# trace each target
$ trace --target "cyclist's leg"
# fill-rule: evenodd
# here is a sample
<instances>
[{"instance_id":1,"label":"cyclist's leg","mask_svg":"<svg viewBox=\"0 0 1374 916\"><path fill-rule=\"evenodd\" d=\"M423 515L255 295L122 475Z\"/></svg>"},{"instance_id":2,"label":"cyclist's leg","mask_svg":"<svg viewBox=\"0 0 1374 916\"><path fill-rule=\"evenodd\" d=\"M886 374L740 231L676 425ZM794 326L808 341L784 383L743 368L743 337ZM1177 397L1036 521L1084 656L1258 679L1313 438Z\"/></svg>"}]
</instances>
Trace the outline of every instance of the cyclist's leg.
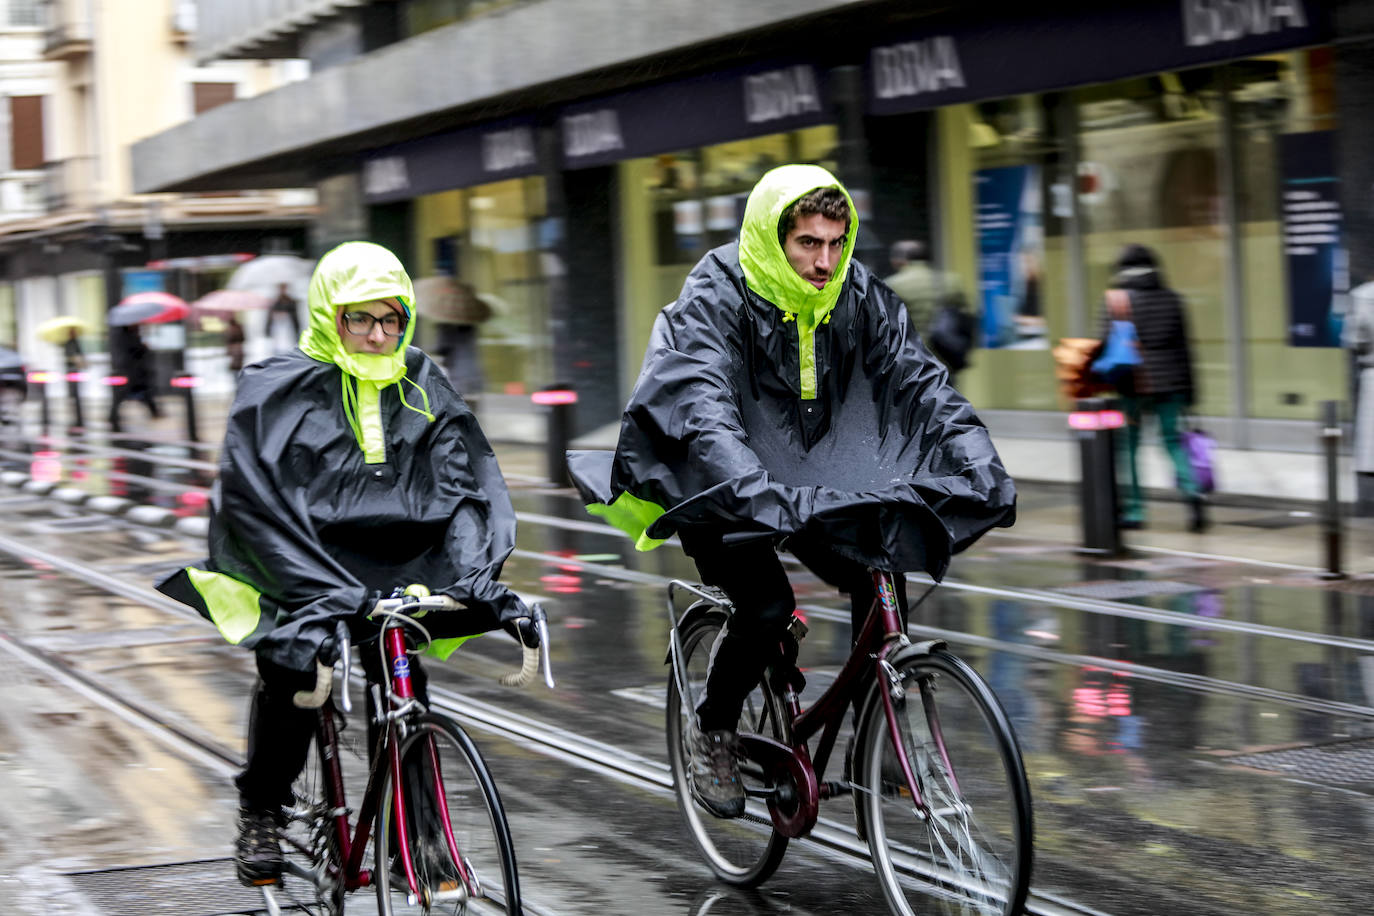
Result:
<instances>
[{"instance_id":1,"label":"cyclist's leg","mask_svg":"<svg viewBox=\"0 0 1374 916\"><path fill-rule=\"evenodd\" d=\"M275 878L281 872L282 858L279 842L283 806L292 802L292 785L305 763L314 730L315 712L296 708L292 700L295 691L313 687L313 676L277 666L258 655L259 680L255 686L249 718L247 764L235 781L240 795L239 827L235 847L236 868L241 881L250 884Z\"/></svg>"},{"instance_id":2,"label":"cyclist's leg","mask_svg":"<svg viewBox=\"0 0 1374 916\"><path fill-rule=\"evenodd\" d=\"M777 644L795 608L795 597L773 545L763 540L725 548L718 538L679 532L685 550L694 560L704 583L723 589L736 608L734 615L713 648L705 689L697 707L698 724L701 731L735 730L746 698L758 683L772 658L771 648Z\"/></svg>"},{"instance_id":3,"label":"cyclist's leg","mask_svg":"<svg viewBox=\"0 0 1374 916\"><path fill-rule=\"evenodd\" d=\"M281 667L258 655L257 662L259 677L252 700L247 740L247 764L235 781L243 804L265 808L290 803L292 783L304 764L315 728L315 711L294 706L294 692L313 689L315 675Z\"/></svg>"}]
</instances>

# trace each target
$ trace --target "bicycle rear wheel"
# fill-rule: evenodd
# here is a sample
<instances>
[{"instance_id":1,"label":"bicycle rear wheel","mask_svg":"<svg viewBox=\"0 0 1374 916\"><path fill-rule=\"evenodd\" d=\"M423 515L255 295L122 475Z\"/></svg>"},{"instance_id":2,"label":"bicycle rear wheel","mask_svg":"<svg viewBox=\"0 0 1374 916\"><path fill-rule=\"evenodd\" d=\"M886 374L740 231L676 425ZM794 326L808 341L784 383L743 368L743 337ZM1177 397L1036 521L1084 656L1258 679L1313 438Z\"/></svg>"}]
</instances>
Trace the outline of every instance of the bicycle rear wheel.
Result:
<instances>
[{"instance_id":1,"label":"bicycle rear wheel","mask_svg":"<svg viewBox=\"0 0 1374 916\"><path fill-rule=\"evenodd\" d=\"M443 715L428 713L415 719L401 745L406 813L404 828L421 894L412 902L399 849L391 773L383 781L375 834L375 869L373 877L381 916L396 914L466 913L475 899L489 902L494 910L516 916L522 912L515 856L504 811L494 782L476 746L458 724ZM455 861L448 839L450 833L459 856Z\"/></svg>"},{"instance_id":2,"label":"bicycle rear wheel","mask_svg":"<svg viewBox=\"0 0 1374 916\"><path fill-rule=\"evenodd\" d=\"M765 804L751 799L742 818L718 819L697 803L691 786L690 735L693 713L684 709L675 674L669 673L666 724L669 759L678 803L691 837L718 879L739 887L757 887L775 871L786 850L788 839L775 831ZM711 613L693 623L681 635L685 672L692 695L699 698L704 690L710 652L728 617L722 611ZM738 730L769 736L785 742L786 712L782 702L764 681L747 697ZM747 760L740 767L746 790L768 787L760 768Z\"/></svg>"},{"instance_id":3,"label":"bicycle rear wheel","mask_svg":"<svg viewBox=\"0 0 1374 916\"><path fill-rule=\"evenodd\" d=\"M330 916L343 914L345 890L342 878L343 866L334 810L328 795L329 773L319 747L321 739L318 727L311 740L306 764L292 785L293 803L284 810L286 820L282 834L286 865L282 888L285 897L310 912ZM341 765L358 778L366 775L366 761L346 743L336 738ZM294 876L308 880L314 886L298 885L289 880ZM322 710L322 715L335 715L331 703Z\"/></svg>"},{"instance_id":4,"label":"bicycle rear wheel","mask_svg":"<svg viewBox=\"0 0 1374 916\"><path fill-rule=\"evenodd\" d=\"M918 816L897 759L880 695L869 701L860 739L863 756L857 772L865 807L864 824L875 870L892 911L903 916L932 913L989 916L1008 916L1022 912L1029 883L1032 854L1032 821L1030 796L1024 768L1010 724L990 687L965 663L944 651L899 655L893 664L906 694L897 704L898 724L917 786L931 814L927 821Z\"/></svg>"}]
</instances>

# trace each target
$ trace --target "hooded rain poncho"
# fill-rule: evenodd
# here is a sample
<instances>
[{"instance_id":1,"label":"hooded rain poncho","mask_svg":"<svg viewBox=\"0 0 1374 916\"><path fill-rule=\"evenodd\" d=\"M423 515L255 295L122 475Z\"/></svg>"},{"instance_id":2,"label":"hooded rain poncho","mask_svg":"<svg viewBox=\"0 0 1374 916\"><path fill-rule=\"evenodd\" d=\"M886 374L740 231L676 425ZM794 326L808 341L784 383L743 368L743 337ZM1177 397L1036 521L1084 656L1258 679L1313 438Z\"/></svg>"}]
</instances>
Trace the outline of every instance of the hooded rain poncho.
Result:
<instances>
[{"instance_id":1,"label":"hooded rain poncho","mask_svg":"<svg viewBox=\"0 0 1374 916\"><path fill-rule=\"evenodd\" d=\"M923 346L900 300L852 256L858 226L852 202L844 250L830 281L818 290L792 270L777 235L784 209L815 188L843 186L819 166L791 165L766 174L749 196L739 242L714 249L692 270L677 301L663 310L655 322L643 367L625 411L616 452L571 452L570 469L591 510L630 533L645 550L681 529L823 534L841 555L891 571L923 570L942 578L951 557L994 526L1009 526L1014 519L1015 491L985 429L966 400L948 384L946 369Z\"/></svg>"},{"instance_id":2,"label":"hooded rain poncho","mask_svg":"<svg viewBox=\"0 0 1374 916\"><path fill-rule=\"evenodd\" d=\"M208 561L173 573L158 586L161 591L202 611L229 641L256 650L281 666L310 671L322 641L379 595L416 582L463 602L465 609L425 618L432 635L449 638L431 649L447 655L462 637L484 632L526 612L516 595L496 580L515 540L515 517L503 477L476 419L433 362L408 344L415 330L411 319L393 354L346 353L335 324L338 306L395 297L412 320L414 297L410 280L392 252L367 242L350 242L333 249L319 261L309 289L310 321L296 350L244 368L227 426L211 507Z\"/></svg>"}]
</instances>

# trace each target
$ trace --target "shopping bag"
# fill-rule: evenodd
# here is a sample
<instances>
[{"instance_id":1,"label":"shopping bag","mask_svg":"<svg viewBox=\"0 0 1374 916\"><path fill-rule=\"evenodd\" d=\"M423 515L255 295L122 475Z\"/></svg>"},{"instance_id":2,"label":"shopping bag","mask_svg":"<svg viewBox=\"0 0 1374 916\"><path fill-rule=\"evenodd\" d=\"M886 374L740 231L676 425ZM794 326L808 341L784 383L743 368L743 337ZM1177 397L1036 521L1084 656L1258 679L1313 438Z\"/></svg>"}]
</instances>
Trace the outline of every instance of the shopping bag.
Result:
<instances>
[{"instance_id":1,"label":"shopping bag","mask_svg":"<svg viewBox=\"0 0 1374 916\"><path fill-rule=\"evenodd\" d=\"M1129 295L1123 290L1107 290L1106 299L1112 319L1101 353L1092 365L1092 372L1105 382L1123 392L1132 391L1136 369L1142 362L1137 331L1131 317Z\"/></svg>"},{"instance_id":2,"label":"shopping bag","mask_svg":"<svg viewBox=\"0 0 1374 916\"><path fill-rule=\"evenodd\" d=\"M1216 487L1215 456L1216 448L1215 439L1199 428L1187 428L1181 433L1182 443L1192 471L1194 481L1200 493L1212 493Z\"/></svg>"}]
</instances>

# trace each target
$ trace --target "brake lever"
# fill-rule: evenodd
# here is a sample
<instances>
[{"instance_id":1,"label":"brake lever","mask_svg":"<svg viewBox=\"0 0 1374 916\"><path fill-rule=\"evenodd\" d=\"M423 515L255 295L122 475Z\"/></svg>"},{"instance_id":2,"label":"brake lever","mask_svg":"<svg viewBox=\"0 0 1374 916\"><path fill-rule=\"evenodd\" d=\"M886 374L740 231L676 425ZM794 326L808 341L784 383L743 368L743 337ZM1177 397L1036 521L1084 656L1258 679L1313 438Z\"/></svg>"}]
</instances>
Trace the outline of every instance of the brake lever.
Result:
<instances>
[{"instance_id":1,"label":"brake lever","mask_svg":"<svg viewBox=\"0 0 1374 916\"><path fill-rule=\"evenodd\" d=\"M342 709L345 714L350 714L352 710L350 691L352 656L351 658L351 646L347 626L341 623L339 627L337 636L342 664L342 677L340 689L338 693Z\"/></svg>"},{"instance_id":2,"label":"brake lever","mask_svg":"<svg viewBox=\"0 0 1374 916\"><path fill-rule=\"evenodd\" d=\"M544 673L544 687L554 690L554 665L548 657L548 614L544 613L544 608L537 604L533 608L534 630L539 636L539 665Z\"/></svg>"}]
</instances>

